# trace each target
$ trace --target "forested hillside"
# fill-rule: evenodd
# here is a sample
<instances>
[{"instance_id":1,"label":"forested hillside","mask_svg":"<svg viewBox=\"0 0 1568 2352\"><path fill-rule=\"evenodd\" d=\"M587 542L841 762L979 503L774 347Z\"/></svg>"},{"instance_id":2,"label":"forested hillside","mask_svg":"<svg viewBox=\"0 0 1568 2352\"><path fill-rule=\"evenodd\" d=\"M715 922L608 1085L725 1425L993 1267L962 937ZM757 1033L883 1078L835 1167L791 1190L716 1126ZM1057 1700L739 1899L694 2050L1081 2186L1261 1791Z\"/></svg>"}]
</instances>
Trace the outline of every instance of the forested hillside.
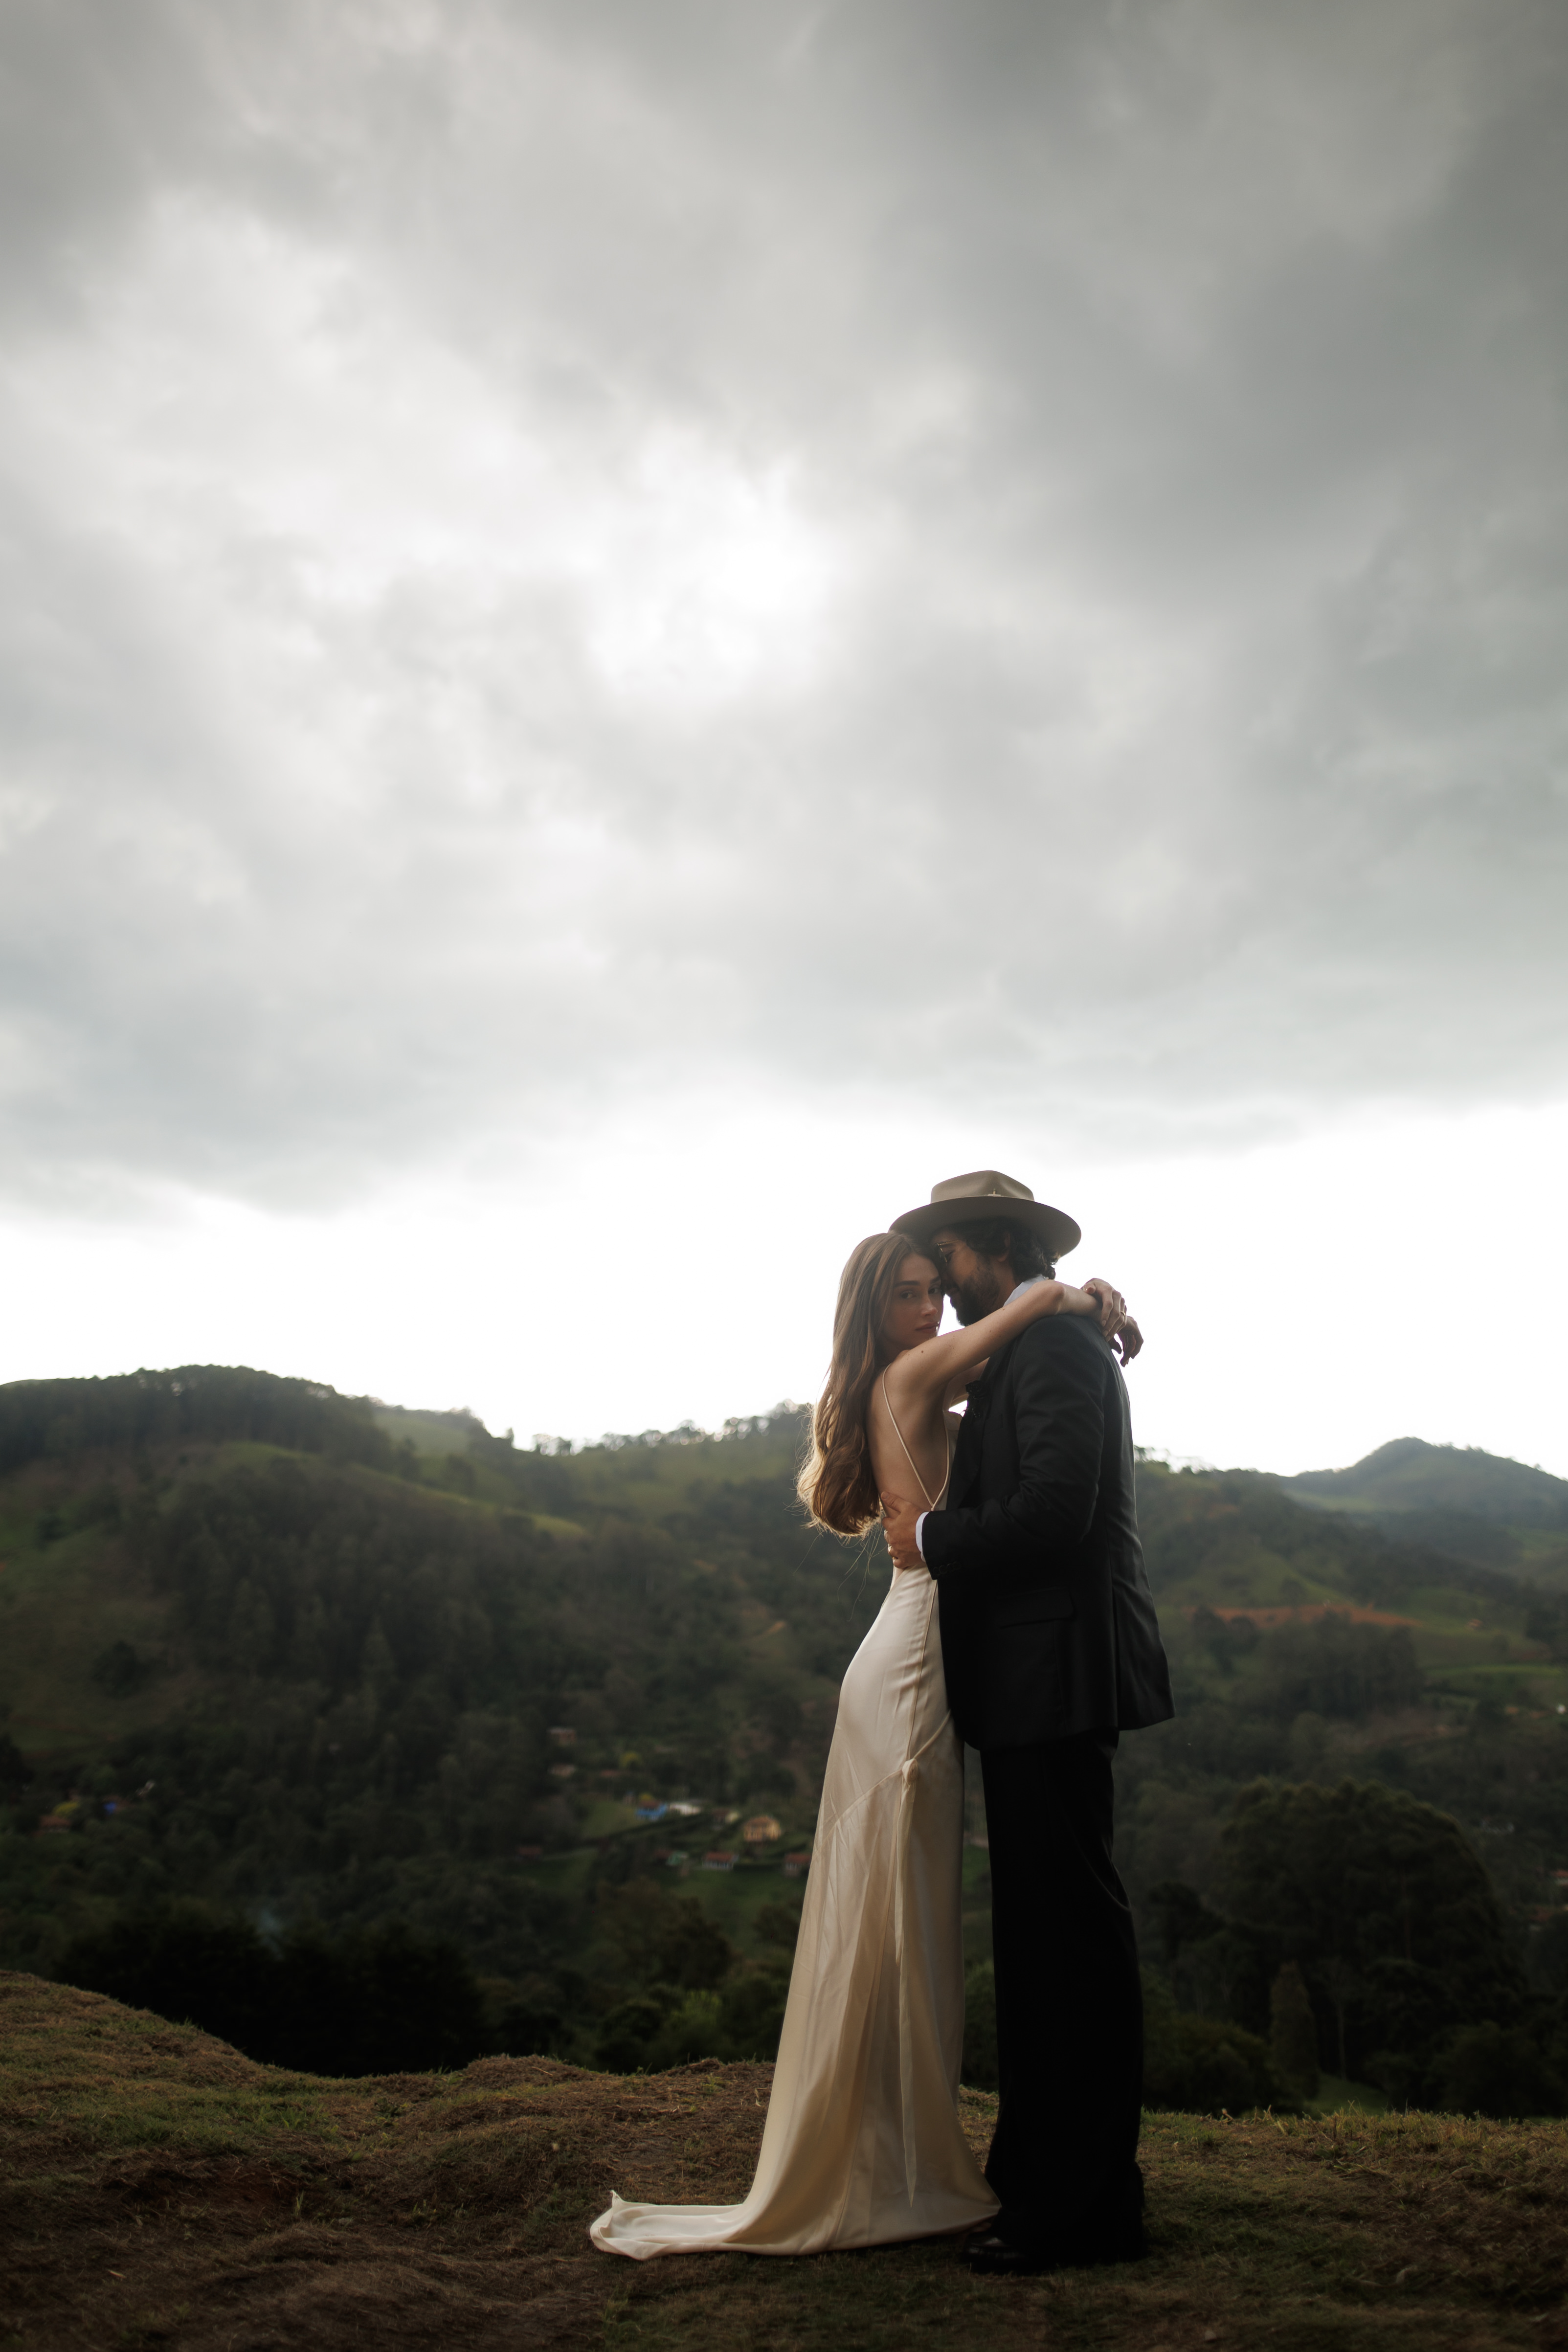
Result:
<instances>
[{"instance_id":1,"label":"forested hillside","mask_svg":"<svg viewBox=\"0 0 1568 2352\"><path fill-rule=\"evenodd\" d=\"M465 1415L405 1413L257 1373L193 1368L113 1381L23 1383L0 1391L0 1769L13 1803L0 1853L0 1960L190 2012L258 2053L317 2065L323 2018L356 2063L398 2063L433 2000L468 2048L543 2048L617 2065L770 2051L788 1964L811 1829L839 1678L886 1587L886 1555L813 1534L791 1493L804 1423L794 1408L710 1435L654 1432L574 1452L521 1450ZM1267 1477L1176 1471L1149 1462L1140 1475L1145 1545L1178 1681L1179 1719L1122 1743L1119 1847L1151 1960L1156 2068L1202 2103L1217 2080L1288 2096L1274 2013L1280 1967L1299 1969L1327 2071L1373 2067L1394 2094L1450 2080L1466 2032L1491 2030L1491 2099L1537 2108L1560 2096L1556 2000L1568 1969L1568 1914L1557 1911L1568 1792L1568 1630L1552 1595L1429 1540L1402 1541L1352 1512L1306 1504ZM1397 1848L1412 1894L1367 1942L1340 1831L1287 1807L1274 1837L1318 1890L1310 1934L1248 1854L1260 1778L1277 1791L1356 1783L1363 1875ZM970 2074L986 2072L988 1888L983 1819L973 1795L965 1885L974 1978Z\"/></svg>"},{"instance_id":2,"label":"forested hillside","mask_svg":"<svg viewBox=\"0 0 1568 2352\"><path fill-rule=\"evenodd\" d=\"M1417 1438L1393 1440L1348 1469L1307 1473L1278 1483L1291 1496L1320 1507L1349 1514L1409 1542L1424 1542L1478 1564L1493 1566L1560 1588L1568 1586L1568 1482L1538 1468L1489 1454L1480 1449L1430 1445Z\"/></svg>"}]
</instances>

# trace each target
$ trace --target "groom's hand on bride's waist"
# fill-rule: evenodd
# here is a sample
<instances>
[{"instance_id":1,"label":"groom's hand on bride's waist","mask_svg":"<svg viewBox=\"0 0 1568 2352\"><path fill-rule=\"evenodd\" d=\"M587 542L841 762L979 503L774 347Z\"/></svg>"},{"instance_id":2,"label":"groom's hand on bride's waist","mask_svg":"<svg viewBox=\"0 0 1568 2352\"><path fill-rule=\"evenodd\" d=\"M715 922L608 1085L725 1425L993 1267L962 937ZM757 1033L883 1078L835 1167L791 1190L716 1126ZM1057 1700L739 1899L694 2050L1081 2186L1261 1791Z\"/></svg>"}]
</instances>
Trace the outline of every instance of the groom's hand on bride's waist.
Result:
<instances>
[{"instance_id":1,"label":"groom's hand on bride's waist","mask_svg":"<svg viewBox=\"0 0 1568 2352\"><path fill-rule=\"evenodd\" d=\"M885 1538L896 1570L905 1570L922 1565L922 1557L917 1539L918 1522L922 1514L917 1506L896 1495L885 1494L880 1497L883 1509Z\"/></svg>"}]
</instances>

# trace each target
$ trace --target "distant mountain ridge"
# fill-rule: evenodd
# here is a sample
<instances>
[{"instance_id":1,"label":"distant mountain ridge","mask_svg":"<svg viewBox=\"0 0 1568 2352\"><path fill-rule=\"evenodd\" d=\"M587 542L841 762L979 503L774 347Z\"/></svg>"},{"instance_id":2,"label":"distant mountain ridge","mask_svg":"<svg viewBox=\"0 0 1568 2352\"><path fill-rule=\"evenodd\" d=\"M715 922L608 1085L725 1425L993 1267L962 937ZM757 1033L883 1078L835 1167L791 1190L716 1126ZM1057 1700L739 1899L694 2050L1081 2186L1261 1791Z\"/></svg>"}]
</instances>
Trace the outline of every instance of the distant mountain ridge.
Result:
<instances>
[{"instance_id":1,"label":"distant mountain ridge","mask_svg":"<svg viewBox=\"0 0 1568 2352\"><path fill-rule=\"evenodd\" d=\"M1311 1471L1279 1482L1287 1491L1310 1503L1325 1501L1381 1515L1409 1511L1454 1511L1499 1525L1568 1529L1568 1480L1480 1448L1436 1445L1413 1436L1389 1441L1347 1469Z\"/></svg>"},{"instance_id":2,"label":"distant mountain ridge","mask_svg":"<svg viewBox=\"0 0 1568 2352\"><path fill-rule=\"evenodd\" d=\"M1300 1504L1361 1521L1400 1541L1425 1546L1451 1558L1554 1586L1568 1582L1568 1479L1481 1449L1433 1444L1415 1437L1394 1439L1347 1468L1310 1472L1272 1483Z\"/></svg>"}]
</instances>

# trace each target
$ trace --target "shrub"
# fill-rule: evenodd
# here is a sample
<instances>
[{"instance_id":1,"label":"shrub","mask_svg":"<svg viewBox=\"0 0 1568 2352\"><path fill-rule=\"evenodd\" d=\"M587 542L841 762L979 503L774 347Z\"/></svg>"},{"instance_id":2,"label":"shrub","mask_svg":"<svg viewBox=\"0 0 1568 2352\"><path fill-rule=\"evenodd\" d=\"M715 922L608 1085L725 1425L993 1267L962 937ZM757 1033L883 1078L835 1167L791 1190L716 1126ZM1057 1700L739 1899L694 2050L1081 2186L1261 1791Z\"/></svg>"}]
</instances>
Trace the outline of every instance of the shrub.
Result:
<instances>
[{"instance_id":1,"label":"shrub","mask_svg":"<svg viewBox=\"0 0 1568 2352\"><path fill-rule=\"evenodd\" d=\"M315 1927L298 1931L274 1952L248 1922L212 1915L197 1905L181 1905L76 1938L62 1953L57 1971L61 1979L168 2018L194 2022L263 2063L338 2076L459 2066L485 2052L487 2042L483 1996L462 1951L446 1940L416 1938L399 1922L352 1932L332 1944Z\"/></svg>"},{"instance_id":2,"label":"shrub","mask_svg":"<svg viewBox=\"0 0 1568 2352\"><path fill-rule=\"evenodd\" d=\"M725 1983L721 1995L721 2049L714 2053L733 2059L772 2060L776 2056L791 1977L791 1968L775 1963L737 1970Z\"/></svg>"},{"instance_id":3,"label":"shrub","mask_svg":"<svg viewBox=\"0 0 1568 2352\"><path fill-rule=\"evenodd\" d=\"M269 2030L278 2007L279 1963L249 1922L214 1916L196 1904L184 1904L162 1914L116 1922L104 1929L78 1937L61 1952L55 1973L62 1980L178 2022L192 2021L257 2059L268 2056Z\"/></svg>"},{"instance_id":4,"label":"shrub","mask_svg":"<svg viewBox=\"0 0 1568 2352\"><path fill-rule=\"evenodd\" d=\"M711 1990L689 1990L668 2016L647 2050L643 2062L649 2071L658 2071L709 2057L717 2058L729 2056L721 1995Z\"/></svg>"},{"instance_id":5,"label":"shrub","mask_svg":"<svg viewBox=\"0 0 1568 2352\"><path fill-rule=\"evenodd\" d=\"M91 1679L108 1696L118 1697L132 1695L142 1687L150 1677L153 1670L149 1663L142 1658L132 1645L119 1639L99 1654L89 1669Z\"/></svg>"},{"instance_id":6,"label":"shrub","mask_svg":"<svg viewBox=\"0 0 1568 2352\"><path fill-rule=\"evenodd\" d=\"M1450 2035L1437 2054L1428 2074L1429 2103L1445 2112L1485 2115L1505 2120L1563 2113L1563 2087L1531 2035L1522 2027L1503 2027L1490 2021L1461 2028Z\"/></svg>"},{"instance_id":7,"label":"shrub","mask_svg":"<svg viewBox=\"0 0 1568 2352\"><path fill-rule=\"evenodd\" d=\"M789 1970L776 1967L737 1968L721 1988L687 1988L656 1983L620 2001L604 2017L594 2043L595 2063L611 2072L658 2071L708 2056L731 2061L759 2059L769 2062L775 2056L788 1990Z\"/></svg>"},{"instance_id":8,"label":"shrub","mask_svg":"<svg viewBox=\"0 0 1568 2352\"><path fill-rule=\"evenodd\" d=\"M626 2074L645 2066L678 2000L669 1988L658 1987L631 1996L613 2008L603 2019L595 2041L595 2063L605 2071Z\"/></svg>"},{"instance_id":9,"label":"shrub","mask_svg":"<svg viewBox=\"0 0 1568 2352\"><path fill-rule=\"evenodd\" d=\"M700 1901L691 1895L672 1895L644 1877L619 1888L602 1890L598 1898L596 1925L617 1956L620 1973L635 1981L693 1990L712 1990L725 1979L737 1957L735 1949Z\"/></svg>"},{"instance_id":10,"label":"shrub","mask_svg":"<svg viewBox=\"0 0 1568 2352\"><path fill-rule=\"evenodd\" d=\"M487 2044L501 2055L566 2055L573 2038L557 1990L539 1979L519 1985L506 1978L487 1978L479 1981Z\"/></svg>"},{"instance_id":11,"label":"shrub","mask_svg":"<svg viewBox=\"0 0 1568 2352\"><path fill-rule=\"evenodd\" d=\"M1157 1979L1144 1978L1145 2038L1144 2100L1147 2106L1194 2113L1244 2112L1253 2107L1288 2103L1266 2042L1235 2024L1177 2011L1168 1990Z\"/></svg>"}]
</instances>

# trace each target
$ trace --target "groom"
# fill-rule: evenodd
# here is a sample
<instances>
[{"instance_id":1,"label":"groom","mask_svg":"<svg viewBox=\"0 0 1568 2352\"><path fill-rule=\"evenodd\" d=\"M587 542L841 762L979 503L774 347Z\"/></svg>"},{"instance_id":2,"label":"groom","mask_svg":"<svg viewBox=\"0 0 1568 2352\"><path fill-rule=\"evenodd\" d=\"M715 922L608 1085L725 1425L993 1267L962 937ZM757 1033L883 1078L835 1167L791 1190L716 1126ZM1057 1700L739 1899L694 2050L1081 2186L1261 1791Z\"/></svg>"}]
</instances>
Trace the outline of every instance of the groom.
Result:
<instances>
[{"instance_id":1,"label":"groom","mask_svg":"<svg viewBox=\"0 0 1568 2352\"><path fill-rule=\"evenodd\" d=\"M1001 2273L1131 2259L1145 2252L1137 2150L1142 2106L1142 2007L1133 1923L1112 1859L1112 1763L1121 1730L1157 1724L1173 1714L1169 1676L1136 1528L1129 1399L1116 1356L1090 1318L1043 1317L990 1360L964 1413L945 1506L931 1513L885 1496L887 1543L900 1569L923 1559L938 1586L944 1674L956 1727L981 1754L990 1850L1001 2100L985 2174L1002 2204L991 2234L969 2242L973 2268ZM938 1260L961 1322L970 1326L1078 1244L1079 1226L1010 1178L989 1170L936 1185L929 1204L893 1222Z\"/></svg>"}]
</instances>

